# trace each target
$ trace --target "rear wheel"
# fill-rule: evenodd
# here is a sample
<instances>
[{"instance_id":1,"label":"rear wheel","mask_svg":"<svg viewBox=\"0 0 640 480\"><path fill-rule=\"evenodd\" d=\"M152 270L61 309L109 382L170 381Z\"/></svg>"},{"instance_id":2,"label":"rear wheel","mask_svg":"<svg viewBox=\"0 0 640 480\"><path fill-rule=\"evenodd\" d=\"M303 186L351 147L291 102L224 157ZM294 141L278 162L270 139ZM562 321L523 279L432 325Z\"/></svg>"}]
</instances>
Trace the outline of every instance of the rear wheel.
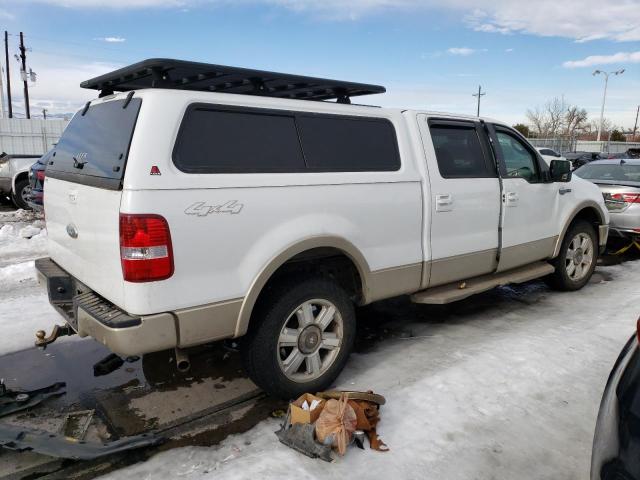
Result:
<instances>
[{"instance_id":1,"label":"rear wheel","mask_svg":"<svg viewBox=\"0 0 640 480\"><path fill-rule=\"evenodd\" d=\"M548 284L555 289L567 291L579 290L588 282L595 268L598 254L597 245L597 239L594 227L586 221L578 220L571 225L566 234L561 247L560 253L554 262L556 271L546 279Z\"/></svg>"},{"instance_id":2,"label":"rear wheel","mask_svg":"<svg viewBox=\"0 0 640 480\"><path fill-rule=\"evenodd\" d=\"M31 208L28 203L28 199L30 199L31 193L31 187L28 179L26 178L15 181L15 191L11 193L11 198L15 206L26 210Z\"/></svg>"},{"instance_id":3,"label":"rear wheel","mask_svg":"<svg viewBox=\"0 0 640 480\"><path fill-rule=\"evenodd\" d=\"M314 393L325 389L331 385L345 365L352 348L355 336L355 316L353 304L344 290L329 278L316 276L305 278L297 278L282 282L265 292L266 298L257 308L252 320L254 324L242 342L242 355L245 368L252 380L270 395L286 399L293 398L307 392Z\"/></svg>"}]
</instances>

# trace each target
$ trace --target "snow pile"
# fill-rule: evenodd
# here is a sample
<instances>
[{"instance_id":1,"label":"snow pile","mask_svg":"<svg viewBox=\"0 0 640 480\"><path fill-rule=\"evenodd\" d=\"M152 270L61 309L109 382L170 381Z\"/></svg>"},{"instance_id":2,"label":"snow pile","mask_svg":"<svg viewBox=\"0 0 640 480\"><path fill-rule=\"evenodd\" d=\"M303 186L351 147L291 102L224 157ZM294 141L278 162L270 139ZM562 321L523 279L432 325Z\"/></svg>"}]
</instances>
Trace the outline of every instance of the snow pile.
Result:
<instances>
[{"instance_id":1,"label":"snow pile","mask_svg":"<svg viewBox=\"0 0 640 480\"><path fill-rule=\"evenodd\" d=\"M387 326L411 333L379 342L372 353L353 355L337 386L343 389L374 390L388 397L382 409L379 433L392 450L388 454L351 448L345 457L330 465L304 456L280 444L273 433L278 427L276 420L265 421L246 433L227 438L220 446L209 448L182 448L158 454L147 462L107 475L108 480L135 478L235 479L240 478L282 479L333 478L497 479L522 478L539 479L588 478L591 446L597 410L607 376L622 346L634 330L640 307L640 262L633 262L618 266L602 268L592 283L579 292L559 293L549 291L542 283L500 289L448 307L407 305L405 300L388 301L373 308L391 320ZM397 319L399 310L405 318Z\"/></svg>"},{"instance_id":2,"label":"snow pile","mask_svg":"<svg viewBox=\"0 0 640 480\"><path fill-rule=\"evenodd\" d=\"M0 326L2 333L0 337L0 354L3 354L34 346L35 331L39 329L50 330L55 323L61 323L60 315L49 304L47 294L38 283L33 259L46 256L46 232L44 223L36 213L20 210L8 213L0 213Z\"/></svg>"},{"instance_id":3,"label":"snow pile","mask_svg":"<svg viewBox=\"0 0 640 480\"><path fill-rule=\"evenodd\" d=\"M45 256L47 247L45 223L39 215L33 212L29 212L24 210L18 210L14 212L4 212L0 213L0 267L11 264L25 261Z\"/></svg>"}]
</instances>

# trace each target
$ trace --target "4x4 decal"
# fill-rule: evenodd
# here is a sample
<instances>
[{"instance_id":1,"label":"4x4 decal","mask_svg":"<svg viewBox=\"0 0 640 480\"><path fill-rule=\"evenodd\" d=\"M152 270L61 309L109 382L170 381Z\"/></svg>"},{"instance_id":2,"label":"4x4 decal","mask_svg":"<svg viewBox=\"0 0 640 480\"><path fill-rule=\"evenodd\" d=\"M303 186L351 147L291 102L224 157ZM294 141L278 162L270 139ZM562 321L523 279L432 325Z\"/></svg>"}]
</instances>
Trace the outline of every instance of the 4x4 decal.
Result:
<instances>
[{"instance_id":1,"label":"4x4 decal","mask_svg":"<svg viewBox=\"0 0 640 480\"><path fill-rule=\"evenodd\" d=\"M223 204L217 205L206 205L206 202L196 202L185 209L185 214L192 215L205 216L214 213L220 213L239 214L245 205L239 203L235 200L230 200Z\"/></svg>"}]
</instances>

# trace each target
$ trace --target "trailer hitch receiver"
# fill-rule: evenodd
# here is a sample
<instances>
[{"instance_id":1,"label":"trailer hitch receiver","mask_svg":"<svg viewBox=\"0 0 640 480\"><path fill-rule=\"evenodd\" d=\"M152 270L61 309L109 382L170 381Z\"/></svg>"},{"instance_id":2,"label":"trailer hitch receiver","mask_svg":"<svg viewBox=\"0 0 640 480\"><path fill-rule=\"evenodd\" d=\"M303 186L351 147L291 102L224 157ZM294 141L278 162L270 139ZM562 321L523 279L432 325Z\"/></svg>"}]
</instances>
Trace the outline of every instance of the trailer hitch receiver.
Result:
<instances>
[{"instance_id":1,"label":"trailer hitch receiver","mask_svg":"<svg viewBox=\"0 0 640 480\"><path fill-rule=\"evenodd\" d=\"M37 347L46 348L46 346L56 341L59 337L64 336L71 336L77 333L68 325L61 326L56 324L53 329L51 334L47 338L46 332L42 330L38 330L36 333L36 337L35 346Z\"/></svg>"}]
</instances>

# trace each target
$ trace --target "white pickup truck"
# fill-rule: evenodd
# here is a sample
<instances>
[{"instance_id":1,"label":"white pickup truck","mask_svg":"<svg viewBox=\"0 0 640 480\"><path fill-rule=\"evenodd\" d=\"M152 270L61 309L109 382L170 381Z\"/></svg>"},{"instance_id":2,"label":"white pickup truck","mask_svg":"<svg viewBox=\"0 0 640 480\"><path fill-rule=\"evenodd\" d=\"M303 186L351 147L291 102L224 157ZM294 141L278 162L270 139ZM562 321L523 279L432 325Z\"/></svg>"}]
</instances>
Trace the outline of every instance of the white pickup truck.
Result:
<instances>
[{"instance_id":1,"label":"white pickup truck","mask_svg":"<svg viewBox=\"0 0 640 480\"><path fill-rule=\"evenodd\" d=\"M384 92L383 87L156 58L84 82L81 86L102 90L99 98L86 104L72 119L47 164L45 209L50 255L36 264L53 304L79 336L91 336L122 356L182 348L238 336L247 373L267 392L284 398L330 386L345 365L356 335L354 306L405 294L418 303L448 303L500 285L544 278L556 289L575 290L585 286L607 241L609 216L598 187L571 175L568 162L552 162L550 168L521 134L502 122L459 115L349 104L352 96Z\"/></svg>"}]
</instances>

